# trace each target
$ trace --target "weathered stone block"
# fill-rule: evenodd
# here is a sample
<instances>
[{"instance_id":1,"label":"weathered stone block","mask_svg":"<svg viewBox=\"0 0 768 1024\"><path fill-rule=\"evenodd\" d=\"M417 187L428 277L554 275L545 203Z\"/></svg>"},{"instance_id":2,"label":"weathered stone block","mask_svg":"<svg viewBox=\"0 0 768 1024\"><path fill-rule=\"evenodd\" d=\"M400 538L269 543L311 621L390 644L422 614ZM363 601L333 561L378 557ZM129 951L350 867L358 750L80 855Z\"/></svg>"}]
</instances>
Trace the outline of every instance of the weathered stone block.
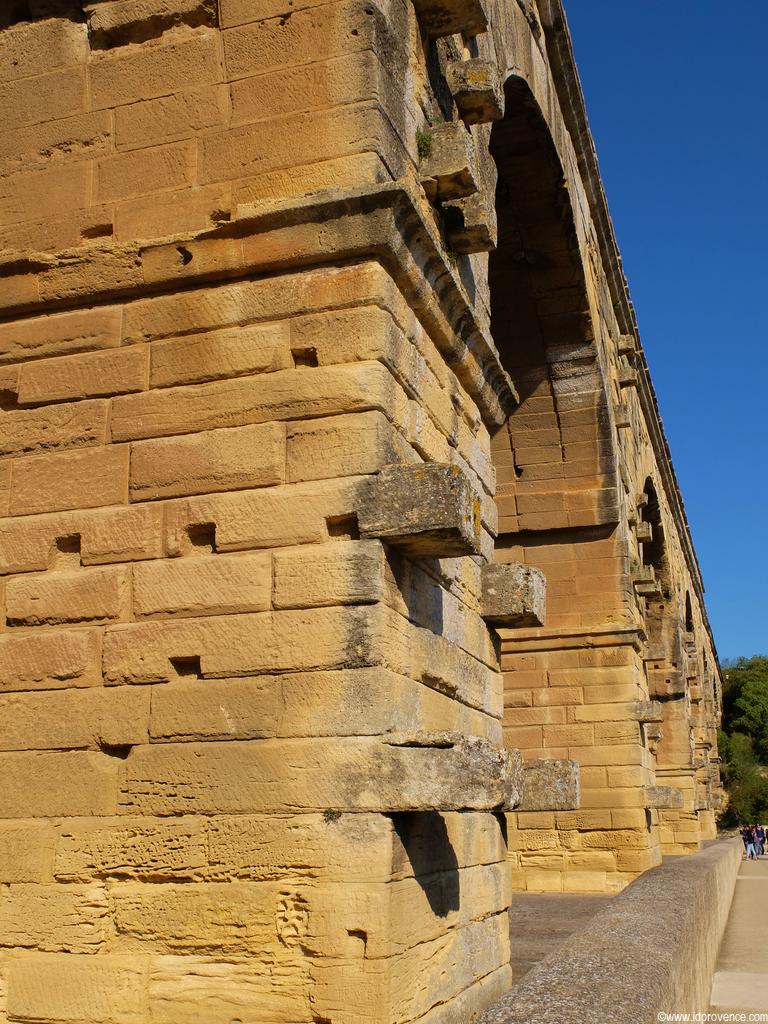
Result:
<instances>
[{"instance_id":1,"label":"weathered stone block","mask_svg":"<svg viewBox=\"0 0 768 1024\"><path fill-rule=\"evenodd\" d=\"M151 350L151 384L153 388L195 383L291 368L290 332L284 324L257 324L218 331L154 341Z\"/></svg>"},{"instance_id":2,"label":"weathered stone block","mask_svg":"<svg viewBox=\"0 0 768 1024\"><path fill-rule=\"evenodd\" d=\"M98 165L98 201L104 203L116 202L144 194L180 187L190 183L193 163L193 152L188 141L170 145L141 150L104 159Z\"/></svg>"},{"instance_id":3,"label":"weathered stone block","mask_svg":"<svg viewBox=\"0 0 768 1024\"><path fill-rule=\"evenodd\" d=\"M382 600L385 595L385 554L380 541L337 541L318 547L303 546L297 549L276 552L274 556L274 608L306 608L326 605L363 604Z\"/></svg>"},{"instance_id":4,"label":"weathered stone block","mask_svg":"<svg viewBox=\"0 0 768 1024\"><path fill-rule=\"evenodd\" d=\"M504 97L497 66L491 62L478 57L462 61L449 61L445 70L446 81L456 103L460 115L466 124L488 123L500 119L504 112Z\"/></svg>"},{"instance_id":5,"label":"weathered stone block","mask_svg":"<svg viewBox=\"0 0 768 1024\"><path fill-rule=\"evenodd\" d=\"M654 786L645 788L646 805L648 808L669 809L682 808L684 804L684 794L682 790L669 786Z\"/></svg>"},{"instance_id":6,"label":"weathered stone block","mask_svg":"<svg viewBox=\"0 0 768 1024\"><path fill-rule=\"evenodd\" d=\"M56 878L63 881L87 881L95 876L129 877L152 882L160 880L188 879L204 874L208 862L205 826L202 820L189 817L171 820L134 818L128 823L124 817L65 822L58 838L53 869ZM218 869L219 875L224 873L223 863Z\"/></svg>"},{"instance_id":7,"label":"weathered stone block","mask_svg":"<svg viewBox=\"0 0 768 1024\"><path fill-rule=\"evenodd\" d=\"M106 893L102 884L64 886L53 884L12 884L5 889L0 906L0 945L5 946L36 949L47 952L64 952L76 954L94 954L104 947L110 930Z\"/></svg>"},{"instance_id":8,"label":"weathered stone block","mask_svg":"<svg viewBox=\"0 0 768 1024\"><path fill-rule=\"evenodd\" d=\"M497 246L497 222L494 208L489 205L484 193L478 192L465 198L446 202L443 206L444 226L448 247L454 251L461 254L491 251Z\"/></svg>"},{"instance_id":9,"label":"weathered stone block","mask_svg":"<svg viewBox=\"0 0 768 1024\"><path fill-rule=\"evenodd\" d=\"M55 631L14 636L6 634L0 637L0 692L98 685L101 681L101 672L99 662L99 639L97 630Z\"/></svg>"},{"instance_id":10,"label":"weathered stone block","mask_svg":"<svg viewBox=\"0 0 768 1024\"><path fill-rule=\"evenodd\" d=\"M516 810L523 811L570 811L579 810L580 803L579 764L573 760L544 758L523 761L523 773L522 798Z\"/></svg>"},{"instance_id":11,"label":"weathered stone block","mask_svg":"<svg viewBox=\"0 0 768 1024\"><path fill-rule=\"evenodd\" d=\"M285 1020L316 1011L317 1007L315 999L311 1011L307 993L311 984L311 959L294 949L282 949L274 964L266 965L260 956L251 956L244 962L232 956L230 962L219 957L184 955L156 955L152 959L149 977L149 990L152 1012L166 1024L227 1024L232 1020Z\"/></svg>"},{"instance_id":12,"label":"weathered stone block","mask_svg":"<svg viewBox=\"0 0 768 1024\"><path fill-rule=\"evenodd\" d=\"M378 409L391 413L395 395L394 380L388 370L379 363L368 362L344 367L316 367L311 371L290 369L257 376L159 390L114 398L111 427L113 440L134 440L286 419L296 419Z\"/></svg>"},{"instance_id":13,"label":"weathered stone block","mask_svg":"<svg viewBox=\"0 0 768 1024\"><path fill-rule=\"evenodd\" d=\"M448 557L479 553L481 536L480 500L463 473L456 466L426 463L412 466L393 465L385 468L367 484L361 498L358 513L358 521L361 537L381 539L419 557Z\"/></svg>"},{"instance_id":14,"label":"weathered stone block","mask_svg":"<svg viewBox=\"0 0 768 1024\"><path fill-rule=\"evenodd\" d=\"M131 449L130 492L132 500L148 500L215 491L243 489L282 483L285 471L285 429L278 423L219 429L185 436L144 441L133 444Z\"/></svg>"},{"instance_id":15,"label":"weathered stone block","mask_svg":"<svg viewBox=\"0 0 768 1024\"><path fill-rule=\"evenodd\" d=\"M116 445L79 451L30 456L15 462L11 488L10 511L12 515L19 515L102 506L126 502L128 494L128 445Z\"/></svg>"},{"instance_id":16,"label":"weathered stone block","mask_svg":"<svg viewBox=\"0 0 768 1024\"><path fill-rule=\"evenodd\" d=\"M66 954L40 954L14 959L7 969L8 1011L12 1018L19 1020L78 1021L113 1021L117 1024L143 1024L148 1014L146 987L146 961L144 957L120 955L76 957Z\"/></svg>"},{"instance_id":17,"label":"weathered stone block","mask_svg":"<svg viewBox=\"0 0 768 1024\"><path fill-rule=\"evenodd\" d=\"M142 390L147 387L149 363L149 348L145 346L132 346L114 351L105 351L64 357L25 364L21 369L18 397L19 404L34 404L70 399L128 393Z\"/></svg>"},{"instance_id":18,"label":"weathered stone block","mask_svg":"<svg viewBox=\"0 0 768 1024\"><path fill-rule=\"evenodd\" d=\"M124 763L120 800L121 812L127 814L230 813L337 809L341 811L492 810L514 807L520 797L521 774L520 759L482 740L454 734L413 734L378 739L354 738L212 743L157 744L135 748Z\"/></svg>"},{"instance_id":19,"label":"weathered stone block","mask_svg":"<svg viewBox=\"0 0 768 1024\"><path fill-rule=\"evenodd\" d=\"M494 564L485 565L482 570L482 594L481 615L489 625L509 628L544 625L546 602L546 580L544 574L536 568L519 564Z\"/></svg>"},{"instance_id":20,"label":"weathered stone block","mask_svg":"<svg viewBox=\"0 0 768 1024\"><path fill-rule=\"evenodd\" d=\"M85 26L68 20L52 18L43 22L21 23L4 32L0 41L0 81L28 78L40 73L41 67L45 67L48 71L84 63L88 56L88 41Z\"/></svg>"},{"instance_id":21,"label":"weathered stone block","mask_svg":"<svg viewBox=\"0 0 768 1024\"><path fill-rule=\"evenodd\" d=\"M653 700L646 701L637 701L631 710L631 715L634 720L643 723L655 723L663 721L663 703L659 701Z\"/></svg>"},{"instance_id":22,"label":"weathered stone block","mask_svg":"<svg viewBox=\"0 0 768 1024\"><path fill-rule=\"evenodd\" d=\"M430 201L440 201L458 199L469 196L478 191L477 173L471 135L462 123L448 122L436 126L428 130L427 152L421 161L419 171L423 187Z\"/></svg>"},{"instance_id":23,"label":"weathered stone block","mask_svg":"<svg viewBox=\"0 0 768 1024\"><path fill-rule=\"evenodd\" d=\"M55 752L34 751L0 753L0 818L36 818L117 814L118 769L119 759L100 752L82 751L63 751Z\"/></svg>"},{"instance_id":24,"label":"weathered stone block","mask_svg":"<svg viewBox=\"0 0 768 1024\"><path fill-rule=\"evenodd\" d=\"M161 144L196 135L200 131L226 125L228 109L227 89L220 86L204 86L199 88L191 88L158 98L119 107L114 111L115 125L115 142L117 150L128 150L156 144ZM172 233L160 230L152 233L157 237ZM146 237L146 234L132 234L133 238ZM209 221L199 226L209 227Z\"/></svg>"},{"instance_id":25,"label":"weathered stone block","mask_svg":"<svg viewBox=\"0 0 768 1024\"><path fill-rule=\"evenodd\" d=\"M133 604L136 617L154 617L216 615L267 610L270 606L272 582L271 555L264 553L227 556L216 554L176 560L157 560L136 564L133 571Z\"/></svg>"},{"instance_id":26,"label":"weathered stone block","mask_svg":"<svg viewBox=\"0 0 768 1024\"><path fill-rule=\"evenodd\" d=\"M350 609L331 608L269 612L156 622L146 622L106 628L103 640L104 679L107 684L165 682L192 671L192 663L198 664L202 677L217 677L340 667L361 667L382 660L377 643L382 621L375 606Z\"/></svg>"},{"instance_id":27,"label":"weathered stone block","mask_svg":"<svg viewBox=\"0 0 768 1024\"><path fill-rule=\"evenodd\" d=\"M129 688L107 689L97 686L77 691L59 690L31 693L11 693L0 695L0 750L70 749L103 747L109 749L147 742L150 701L150 691L145 688Z\"/></svg>"},{"instance_id":28,"label":"weathered stone block","mask_svg":"<svg viewBox=\"0 0 768 1024\"><path fill-rule=\"evenodd\" d=\"M76 515L73 522L74 528L79 531L81 540L81 560L83 565L140 560L160 557L163 553L164 538L163 533L164 509L159 503L127 508L118 508Z\"/></svg>"},{"instance_id":29,"label":"weathered stone block","mask_svg":"<svg viewBox=\"0 0 768 1024\"><path fill-rule=\"evenodd\" d=\"M51 625L82 622L104 623L114 621L127 614L128 596L128 570L122 566L73 572L51 573L11 579L6 586L6 614L9 625Z\"/></svg>"},{"instance_id":30,"label":"weathered stone block","mask_svg":"<svg viewBox=\"0 0 768 1024\"><path fill-rule=\"evenodd\" d=\"M223 493L191 498L184 501L168 502L166 508L166 544L169 555L188 554L191 548L189 531L200 525L213 525L215 551L230 551L325 542L330 536L329 526L350 520L356 508L359 482L335 480L227 494Z\"/></svg>"},{"instance_id":31,"label":"weathered stone block","mask_svg":"<svg viewBox=\"0 0 768 1024\"><path fill-rule=\"evenodd\" d=\"M363 669L298 673L219 680L213 686L208 680L175 680L171 686L158 687L153 690L150 729L152 740L214 740L287 737L378 735L420 728L431 731L459 731L491 740L498 739L498 724L489 716L483 715L418 682L378 667Z\"/></svg>"},{"instance_id":32,"label":"weathered stone block","mask_svg":"<svg viewBox=\"0 0 768 1024\"><path fill-rule=\"evenodd\" d=\"M35 452L54 451L59 449L88 447L106 442L108 403L100 399L69 404L55 405L34 410L22 409L8 411L3 414L3 431L0 437L0 456L16 456Z\"/></svg>"},{"instance_id":33,"label":"weathered stone block","mask_svg":"<svg viewBox=\"0 0 768 1024\"><path fill-rule=\"evenodd\" d=\"M55 839L55 833L50 824L40 821L25 821L0 824L0 884L53 881L52 873Z\"/></svg>"},{"instance_id":34,"label":"weathered stone block","mask_svg":"<svg viewBox=\"0 0 768 1024\"><path fill-rule=\"evenodd\" d=\"M376 473L389 464L397 462L419 462L418 455L401 434L381 412L374 411L352 415L327 417L287 425L287 481L292 482Z\"/></svg>"},{"instance_id":35,"label":"weathered stone block","mask_svg":"<svg viewBox=\"0 0 768 1024\"><path fill-rule=\"evenodd\" d=\"M663 700L682 698L686 695L687 683L684 674L672 666L658 668L648 668L648 673L649 688L651 697Z\"/></svg>"},{"instance_id":36,"label":"weathered stone block","mask_svg":"<svg viewBox=\"0 0 768 1024\"><path fill-rule=\"evenodd\" d=\"M210 0L130 0L126 3L116 2L98 3L89 10L88 24L91 46L95 49L107 49L118 46L143 42L147 35L158 29L186 25L193 27L216 24L216 4Z\"/></svg>"},{"instance_id":37,"label":"weathered stone block","mask_svg":"<svg viewBox=\"0 0 768 1024\"><path fill-rule=\"evenodd\" d=\"M93 109L117 107L127 103L173 93L193 83L199 86L221 81L222 73L214 35L210 33L196 34L184 34L167 43L148 47L117 47L92 57L90 71L91 92Z\"/></svg>"},{"instance_id":38,"label":"weathered stone block","mask_svg":"<svg viewBox=\"0 0 768 1024\"><path fill-rule=\"evenodd\" d=\"M414 5L421 25L430 37L439 37L461 33L466 36L474 36L486 31L488 22L481 0L416 0Z\"/></svg>"}]
</instances>

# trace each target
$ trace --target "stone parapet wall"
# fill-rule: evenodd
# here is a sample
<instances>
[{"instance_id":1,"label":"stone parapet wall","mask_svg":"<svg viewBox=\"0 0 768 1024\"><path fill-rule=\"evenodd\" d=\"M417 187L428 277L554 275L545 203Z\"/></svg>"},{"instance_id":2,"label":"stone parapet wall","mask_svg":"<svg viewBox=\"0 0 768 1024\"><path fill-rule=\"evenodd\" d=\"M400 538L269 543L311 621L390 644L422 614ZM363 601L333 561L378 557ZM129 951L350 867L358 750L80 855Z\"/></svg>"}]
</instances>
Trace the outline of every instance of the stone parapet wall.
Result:
<instances>
[{"instance_id":1,"label":"stone parapet wall","mask_svg":"<svg viewBox=\"0 0 768 1024\"><path fill-rule=\"evenodd\" d=\"M708 1012L712 977L731 904L742 855L740 841L728 840L715 843L687 858L673 858L636 881L599 911L581 931L567 939L553 954L538 962L513 990L478 1019L478 1024L542 1024L554 1020L561 1024L600 1024L603 1020L625 1024L653 1024L661 1013L691 1014Z\"/></svg>"}]
</instances>

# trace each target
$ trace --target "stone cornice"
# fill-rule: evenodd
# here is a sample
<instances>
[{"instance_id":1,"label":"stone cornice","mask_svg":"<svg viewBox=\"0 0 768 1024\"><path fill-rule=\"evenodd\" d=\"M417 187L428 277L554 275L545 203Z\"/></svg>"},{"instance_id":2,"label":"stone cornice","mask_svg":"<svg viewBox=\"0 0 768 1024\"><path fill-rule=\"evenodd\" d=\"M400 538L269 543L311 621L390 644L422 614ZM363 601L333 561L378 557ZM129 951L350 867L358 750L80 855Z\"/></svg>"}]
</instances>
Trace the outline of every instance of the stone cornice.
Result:
<instances>
[{"instance_id":1,"label":"stone cornice","mask_svg":"<svg viewBox=\"0 0 768 1024\"><path fill-rule=\"evenodd\" d=\"M251 276L293 271L334 263L376 259L386 268L491 427L502 424L516 404L518 397L490 336L478 324L471 305L446 258L438 237L421 215L417 201L406 186L389 184L368 189L324 192L302 199L242 209L236 219L218 228L146 242L71 249L59 253L9 254L0 265L0 318L10 318L131 299Z\"/></svg>"},{"instance_id":2,"label":"stone cornice","mask_svg":"<svg viewBox=\"0 0 768 1024\"><path fill-rule=\"evenodd\" d=\"M611 293L614 310L621 332L635 337L637 351L638 393L668 499L692 579L699 595L702 614L715 656L716 649L703 598L704 589L700 568L693 545L685 507L675 472L655 393L642 346L635 312L630 296L600 174L597 156L587 117L585 104L562 0L537 0L540 16L546 32L550 64L563 116L575 149L600 247L602 261Z\"/></svg>"}]
</instances>

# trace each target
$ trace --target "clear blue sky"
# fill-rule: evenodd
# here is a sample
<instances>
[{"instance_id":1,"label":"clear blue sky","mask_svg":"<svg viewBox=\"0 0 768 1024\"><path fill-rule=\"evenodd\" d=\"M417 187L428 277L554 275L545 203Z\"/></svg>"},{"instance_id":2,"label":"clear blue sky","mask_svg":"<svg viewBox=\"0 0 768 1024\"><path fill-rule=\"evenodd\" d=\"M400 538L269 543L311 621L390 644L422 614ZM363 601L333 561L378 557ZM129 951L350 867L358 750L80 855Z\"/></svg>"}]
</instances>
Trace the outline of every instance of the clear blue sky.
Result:
<instances>
[{"instance_id":1,"label":"clear blue sky","mask_svg":"<svg viewBox=\"0 0 768 1024\"><path fill-rule=\"evenodd\" d=\"M611 213L702 570L709 613L721 658L768 652L768 429L768 358L766 316L768 292L768 4L731 5L709 0L618 2L614 0L564 0Z\"/></svg>"}]
</instances>

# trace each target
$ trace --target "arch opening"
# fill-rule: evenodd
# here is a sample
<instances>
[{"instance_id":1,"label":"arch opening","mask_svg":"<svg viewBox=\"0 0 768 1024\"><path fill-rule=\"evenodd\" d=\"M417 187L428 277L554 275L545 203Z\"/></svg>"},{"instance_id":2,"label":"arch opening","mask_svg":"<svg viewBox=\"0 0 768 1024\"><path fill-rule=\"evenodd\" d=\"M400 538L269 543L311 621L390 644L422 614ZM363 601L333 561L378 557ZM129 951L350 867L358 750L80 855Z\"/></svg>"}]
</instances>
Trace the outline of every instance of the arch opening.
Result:
<instances>
[{"instance_id":1,"label":"arch opening","mask_svg":"<svg viewBox=\"0 0 768 1024\"><path fill-rule=\"evenodd\" d=\"M563 168L545 118L525 80L513 75L505 83L505 117L493 125L489 149L497 167L496 206L499 245L489 256L491 330L503 362L518 388L520 404L495 439L501 534L593 527L617 521L614 448L606 392L597 357L585 272Z\"/></svg>"}]
</instances>

